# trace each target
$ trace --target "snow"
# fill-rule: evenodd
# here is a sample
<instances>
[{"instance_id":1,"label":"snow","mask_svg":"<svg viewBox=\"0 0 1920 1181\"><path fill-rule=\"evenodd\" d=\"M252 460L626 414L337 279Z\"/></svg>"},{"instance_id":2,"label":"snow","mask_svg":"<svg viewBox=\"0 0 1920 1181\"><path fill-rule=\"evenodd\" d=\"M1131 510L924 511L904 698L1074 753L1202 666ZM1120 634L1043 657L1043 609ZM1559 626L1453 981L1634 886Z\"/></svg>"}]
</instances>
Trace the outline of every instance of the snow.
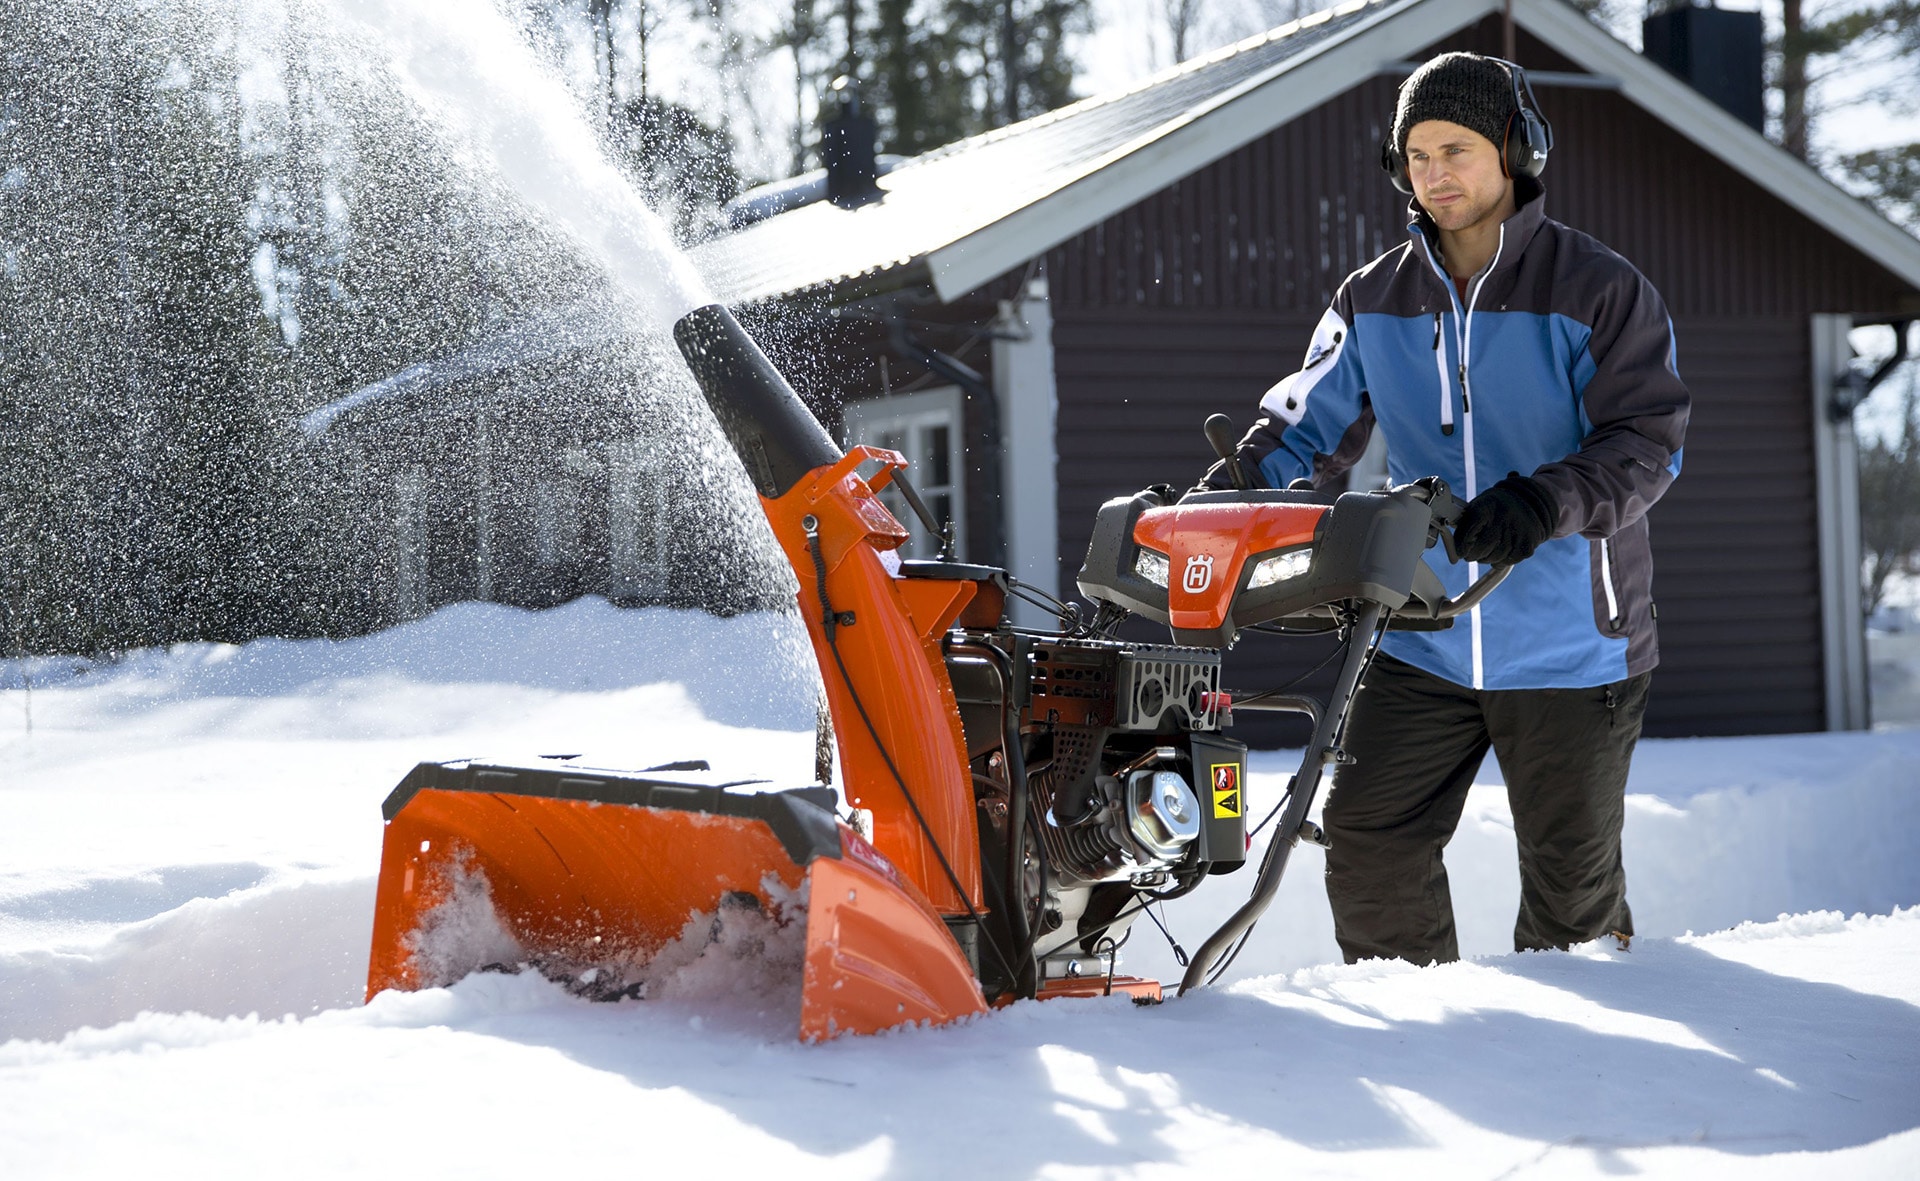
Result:
<instances>
[{"instance_id":1,"label":"snow","mask_svg":"<svg viewBox=\"0 0 1920 1181\"><path fill-rule=\"evenodd\" d=\"M962 1025L806 1046L792 1040L793 925L755 915L709 946L704 915L653 973L647 999L595 1004L533 974L478 973L449 988L361 1000L384 794L420 759L577 753L607 766L707 756L719 770L801 783L811 776L814 684L795 619L618 609L593 599L539 614L471 603L360 641L185 645L98 663L43 659L0 664L0 1162L7 1177L655 1174L773 1171L800 1177L1180 1177L1216 1174L1475 1177L1920 1175L1920 730L1642 743L1630 786L1626 857L1639 935L1626 952L1607 941L1557 954L1508 951L1518 881L1497 766L1485 768L1448 857L1466 962L1432 968L1336 962L1315 850L1306 848L1224 987L1146 1009L1119 1000L1023 1003ZM1245 895L1245 874L1219 879L1166 914L1189 949ZM1178 974L1159 934L1143 924L1125 951L1127 971ZM1255 756L1249 802L1263 813L1292 768L1283 752Z\"/></svg>"}]
</instances>

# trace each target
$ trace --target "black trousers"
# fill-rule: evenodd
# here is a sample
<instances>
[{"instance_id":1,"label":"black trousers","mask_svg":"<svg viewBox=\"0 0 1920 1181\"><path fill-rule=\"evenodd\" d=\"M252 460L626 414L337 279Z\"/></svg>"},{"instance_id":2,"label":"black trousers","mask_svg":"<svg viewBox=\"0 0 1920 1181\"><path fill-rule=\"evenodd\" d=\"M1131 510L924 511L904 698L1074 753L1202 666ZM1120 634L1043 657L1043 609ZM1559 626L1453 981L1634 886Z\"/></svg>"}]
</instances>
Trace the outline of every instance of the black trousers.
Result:
<instances>
[{"instance_id":1,"label":"black trousers","mask_svg":"<svg viewBox=\"0 0 1920 1181\"><path fill-rule=\"evenodd\" d=\"M1457 960L1459 954L1443 850L1455 831L1476 772L1491 747L1505 775L1518 846L1522 895L1513 938L1516 950L1559 948L1611 933L1633 934L1621 856L1625 781L1646 706L1649 674L1592 689L1475 691L1381 654L1375 659L1355 697L1342 745L1354 761L1339 768L1323 811L1329 843L1326 881L1338 941L1348 963L1370 958L1401 958L1419 964Z\"/></svg>"}]
</instances>

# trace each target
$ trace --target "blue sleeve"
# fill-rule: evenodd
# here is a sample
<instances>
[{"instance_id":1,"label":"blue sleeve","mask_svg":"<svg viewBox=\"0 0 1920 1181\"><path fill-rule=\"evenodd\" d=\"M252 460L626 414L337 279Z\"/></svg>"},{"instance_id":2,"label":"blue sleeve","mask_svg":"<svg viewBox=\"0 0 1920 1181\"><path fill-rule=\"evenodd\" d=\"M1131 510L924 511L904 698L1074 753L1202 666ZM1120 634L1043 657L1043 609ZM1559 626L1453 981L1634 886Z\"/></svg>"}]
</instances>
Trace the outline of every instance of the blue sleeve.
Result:
<instances>
[{"instance_id":1,"label":"blue sleeve","mask_svg":"<svg viewBox=\"0 0 1920 1181\"><path fill-rule=\"evenodd\" d=\"M1364 448L1373 423L1359 351L1353 344L1351 300L1345 286L1317 325L1301 369L1273 386L1260 400L1261 417L1248 437L1261 474L1269 487L1284 487L1297 478L1308 478L1321 485L1344 473Z\"/></svg>"}]
</instances>

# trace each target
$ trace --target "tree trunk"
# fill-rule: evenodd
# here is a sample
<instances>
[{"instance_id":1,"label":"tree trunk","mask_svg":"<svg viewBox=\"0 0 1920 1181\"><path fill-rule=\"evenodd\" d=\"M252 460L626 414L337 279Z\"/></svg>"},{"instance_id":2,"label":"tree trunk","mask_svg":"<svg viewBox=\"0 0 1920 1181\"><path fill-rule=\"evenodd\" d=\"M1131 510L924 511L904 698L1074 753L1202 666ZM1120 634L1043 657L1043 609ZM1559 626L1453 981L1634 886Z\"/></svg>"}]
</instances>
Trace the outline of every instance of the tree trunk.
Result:
<instances>
[{"instance_id":1,"label":"tree trunk","mask_svg":"<svg viewBox=\"0 0 1920 1181\"><path fill-rule=\"evenodd\" d=\"M1807 107L1807 57L1802 0L1783 0L1782 60L1778 82L1782 95L1781 146L1795 158L1806 161L1809 153Z\"/></svg>"},{"instance_id":2,"label":"tree trunk","mask_svg":"<svg viewBox=\"0 0 1920 1181\"><path fill-rule=\"evenodd\" d=\"M1018 121L1020 116L1018 89L1018 67L1019 55L1014 0L1003 0L1002 23L1002 48L1004 83L1003 125L1009 125Z\"/></svg>"}]
</instances>

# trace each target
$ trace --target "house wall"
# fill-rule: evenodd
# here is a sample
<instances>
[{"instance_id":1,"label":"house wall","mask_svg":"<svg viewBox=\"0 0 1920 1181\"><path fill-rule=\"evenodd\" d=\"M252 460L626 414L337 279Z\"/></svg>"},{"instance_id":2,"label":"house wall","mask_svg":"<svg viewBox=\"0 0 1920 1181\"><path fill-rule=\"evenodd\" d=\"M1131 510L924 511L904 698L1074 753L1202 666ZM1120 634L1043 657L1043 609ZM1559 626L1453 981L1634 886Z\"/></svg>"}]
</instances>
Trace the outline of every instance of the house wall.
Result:
<instances>
[{"instance_id":1,"label":"house wall","mask_svg":"<svg viewBox=\"0 0 1920 1181\"><path fill-rule=\"evenodd\" d=\"M1882 269L1610 90L1540 86L1537 95L1559 138L1546 178L1548 214L1598 236L1640 267L1667 298L1695 407L1682 478L1652 516L1663 655L1648 719L1650 735L1787 732L1822 728L1825 716L1812 422L1809 318L1813 313L1891 314L1907 291ZM1055 249L1046 258L1053 303L1059 429L1061 584L1071 588L1100 501L1156 480L1189 485L1211 459L1199 423L1217 409L1248 423L1263 389L1297 366L1313 325L1344 275L1404 239L1405 201L1381 176L1376 159L1398 78L1373 78ZM1246 641L1229 658L1229 683L1263 688L1298 674L1323 654ZM1435 48L1498 52L1498 25L1490 21ZM1523 36L1519 60L1537 69L1576 70Z\"/></svg>"}]
</instances>

